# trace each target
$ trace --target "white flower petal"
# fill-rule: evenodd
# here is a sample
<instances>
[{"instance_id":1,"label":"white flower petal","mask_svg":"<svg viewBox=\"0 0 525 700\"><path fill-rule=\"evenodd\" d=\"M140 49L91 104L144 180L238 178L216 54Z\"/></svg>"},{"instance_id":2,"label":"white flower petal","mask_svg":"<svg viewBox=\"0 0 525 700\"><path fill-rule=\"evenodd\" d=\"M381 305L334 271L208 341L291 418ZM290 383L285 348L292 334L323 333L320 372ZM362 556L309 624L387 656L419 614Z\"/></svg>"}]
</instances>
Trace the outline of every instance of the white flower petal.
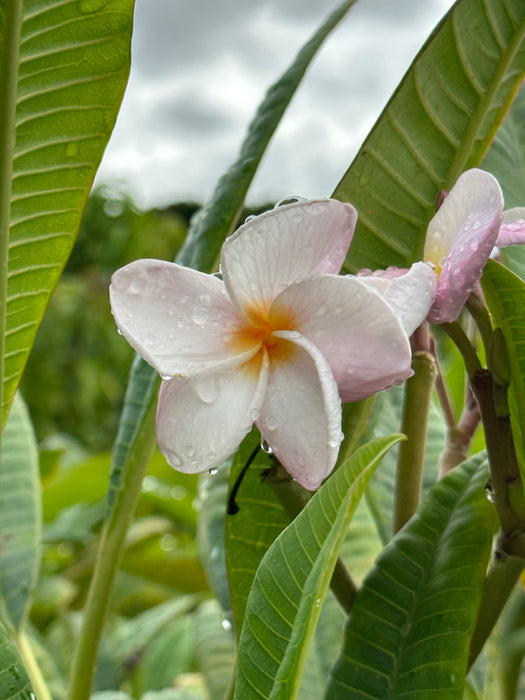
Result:
<instances>
[{"instance_id":1,"label":"white flower petal","mask_svg":"<svg viewBox=\"0 0 525 700\"><path fill-rule=\"evenodd\" d=\"M314 344L296 332L282 331L273 334L280 339L277 350L277 357L272 353L270 363L270 375L266 394L260 416L256 423L263 437L271 447L276 456L293 478L307 489L316 489L332 470L336 461L341 440L341 406L336 384L328 363Z\"/></svg>"},{"instance_id":2,"label":"white flower petal","mask_svg":"<svg viewBox=\"0 0 525 700\"><path fill-rule=\"evenodd\" d=\"M136 351L151 365L164 376L190 376L211 367L229 368L237 366L257 353L261 343L239 330L246 326L230 300L223 284L219 279L166 261L154 260L138 260L120 269L113 275L110 291L111 308L119 329Z\"/></svg>"},{"instance_id":3,"label":"white flower petal","mask_svg":"<svg viewBox=\"0 0 525 700\"><path fill-rule=\"evenodd\" d=\"M437 289L437 277L431 266L425 263L420 262L412 265L406 274L392 279L390 285L384 295L385 300L392 307L399 318L407 335L410 336L424 321L429 311Z\"/></svg>"},{"instance_id":4,"label":"white flower petal","mask_svg":"<svg viewBox=\"0 0 525 700\"><path fill-rule=\"evenodd\" d=\"M161 384L157 414L157 439L161 450L172 467L186 473L198 473L218 467L234 452L259 416L267 385L269 363L267 354L265 350L240 367L224 372L211 372L189 379L174 378Z\"/></svg>"},{"instance_id":5,"label":"white flower petal","mask_svg":"<svg viewBox=\"0 0 525 700\"><path fill-rule=\"evenodd\" d=\"M315 273L338 273L340 269L352 238L358 214L351 205L334 200L320 200L282 206L252 219L239 228L237 232L226 241L222 250L221 268L226 286L233 301L246 317L256 322L264 318L273 299L289 284Z\"/></svg>"},{"instance_id":6,"label":"white flower petal","mask_svg":"<svg viewBox=\"0 0 525 700\"><path fill-rule=\"evenodd\" d=\"M301 333L316 345L329 363L339 388L339 392L343 402L358 400L403 381L412 374L410 343L399 319L392 308L375 289L367 285L361 277L343 277L332 275L321 275L293 284L277 297L270 311L270 322L277 328L280 317L291 322L289 327Z\"/></svg>"}]
</instances>

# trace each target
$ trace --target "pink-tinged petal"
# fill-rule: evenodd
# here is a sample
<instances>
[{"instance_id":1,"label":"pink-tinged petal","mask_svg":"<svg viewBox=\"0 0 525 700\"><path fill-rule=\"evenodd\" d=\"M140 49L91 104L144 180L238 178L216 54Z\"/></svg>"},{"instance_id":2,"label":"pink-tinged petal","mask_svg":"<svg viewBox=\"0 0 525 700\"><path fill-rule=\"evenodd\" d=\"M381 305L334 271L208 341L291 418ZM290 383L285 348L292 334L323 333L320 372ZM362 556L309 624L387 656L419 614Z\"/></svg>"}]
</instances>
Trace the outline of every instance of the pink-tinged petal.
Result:
<instances>
[{"instance_id":1,"label":"pink-tinged petal","mask_svg":"<svg viewBox=\"0 0 525 700\"><path fill-rule=\"evenodd\" d=\"M477 169L471 169L462 174L429 224L425 243L424 260L433 263L439 273L453 257L454 264L458 254L464 259L478 257L479 253L492 248L495 242L502 218L503 206L503 196L498 182L490 173Z\"/></svg>"},{"instance_id":2,"label":"pink-tinged petal","mask_svg":"<svg viewBox=\"0 0 525 700\"><path fill-rule=\"evenodd\" d=\"M161 384L157 413L157 437L160 449L172 467L186 473L198 473L220 466L237 448L259 415L268 382L269 364L267 352L263 350L242 366L232 370L208 373L189 379L174 378Z\"/></svg>"},{"instance_id":3,"label":"pink-tinged petal","mask_svg":"<svg viewBox=\"0 0 525 700\"><path fill-rule=\"evenodd\" d=\"M293 328L315 344L329 363L339 388L340 397L344 402L362 399L380 390L401 382L412 374L410 343L399 319L381 295L359 278L324 275L304 280L292 285L278 296L271 308L270 320L274 328L278 326L280 319L289 320L288 328Z\"/></svg>"},{"instance_id":4,"label":"pink-tinged petal","mask_svg":"<svg viewBox=\"0 0 525 700\"><path fill-rule=\"evenodd\" d=\"M238 332L245 325L230 300L223 284L219 279L169 262L157 260L138 260L118 270L112 277L110 296L112 311L120 331L136 351L152 366L164 376L189 376L212 367L227 369L241 364L257 353L260 345L253 337ZM232 336L238 340L232 346Z\"/></svg>"},{"instance_id":5,"label":"pink-tinged petal","mask_svg":"<svg viewBox=\"0 0 525 700\"><path fill-rule=\"evenodd\" d=\"M353 206L334 200L317 200L282 206L252 219L239 228L237 232L226 241L222 250L221 268L226 286L232 299L240 311L251 321L257 323L266 316L269 307L275 297L289 284L315 273L338 273L344 260L352 238L357 218L357 214Z\"/></svg>"},{"instance_id":6,"label":"pink-tinged petal","mask_svg":"<svg viewBox=\"0 0 525 700\"><path fill-rule=\"evenodd\" d=\"M332 470L336 462L341 440L341 405L335 380L327 362L315 345L296 332L281 331L274 334L279 340L271 355L269 381L260 417L256 422L262 436L271 447L276 456L293 478L306 488L312 490L316 489Z\"/></svg>"},{"instance_id":7,"label":"pink-tinged petal","mask_svg":"<svg viewBox=\"0 0 525 700\"><path fill-rule=\"evenodd\" d=\"M460 177L441 207L430 223L425 248L425 260L435 264L438 275L438 290L428 318L433 323L451 322L456 320L475 283L479 278L495 244L502 218L503 198L498 182L491 174L475 169L466 172Z\"/></svg>"},{"instance_id":8,"label":"pink-tinged petal","mask_svg":"<svg viewBox=\"0 0 525 700\"><path fill-rule=\"evenodd\" d=\"M516 207L511 209L504 211L503 220L496 242L496 246L503 247L525 243L525 207Z\"/></svg>"}]
</instances>

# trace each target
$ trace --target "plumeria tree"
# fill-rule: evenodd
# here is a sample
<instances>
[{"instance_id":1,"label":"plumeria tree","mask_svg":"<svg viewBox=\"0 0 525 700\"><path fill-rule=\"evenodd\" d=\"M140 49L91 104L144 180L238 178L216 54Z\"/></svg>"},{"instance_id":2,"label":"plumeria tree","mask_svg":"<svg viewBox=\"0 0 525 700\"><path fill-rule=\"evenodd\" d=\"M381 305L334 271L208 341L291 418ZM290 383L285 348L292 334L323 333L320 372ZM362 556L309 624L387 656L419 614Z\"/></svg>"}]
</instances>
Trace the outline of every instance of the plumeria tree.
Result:
<instances>
[{"instance_id":1,"label":"plumeria tree","mask_svg":"<svg viewBox=\"0 0 525 700\"><path fill-rule=\"evenodd\" d=\"M92 181L115 120L129 70L132 0L0 1L0 237L3 428L0 476L0 697L12 700L98 700L210 698L260 699L517 698L523 690L525 599L521 581L525 560L525 282L524 91L519 89L525 74L525 6L522 0L458 0L427 40L336 189L310 201L292 198L255 217L239 220L248 188L275 129L321 44L355 3L345 1L327 19L266 96L251 124L237 160L221 179L209 203L194 217L175 261L140 258L114 271L108 292L116 329L136 351L125 395L88 589L61 649L72 650L67 662L44 652L59 632L45 634L28 613L38 597L42 539L42 498L36 437L18 385L50 296L71 251ZM157 460L199 483L197 540L209 587L189 597L172 596L123 621L112 605L119 566L133 537L134 513ZM187 653L184 643L194 625L197 649L191 675L165 672ZM101 685L101 646L113 644L120 674ZM171 660L151 661L156 638L164 635ZM133 665L142 681L130 685L125 672ZM49 527L66 532L58 517Z\"/></svg>"}]
</instances>

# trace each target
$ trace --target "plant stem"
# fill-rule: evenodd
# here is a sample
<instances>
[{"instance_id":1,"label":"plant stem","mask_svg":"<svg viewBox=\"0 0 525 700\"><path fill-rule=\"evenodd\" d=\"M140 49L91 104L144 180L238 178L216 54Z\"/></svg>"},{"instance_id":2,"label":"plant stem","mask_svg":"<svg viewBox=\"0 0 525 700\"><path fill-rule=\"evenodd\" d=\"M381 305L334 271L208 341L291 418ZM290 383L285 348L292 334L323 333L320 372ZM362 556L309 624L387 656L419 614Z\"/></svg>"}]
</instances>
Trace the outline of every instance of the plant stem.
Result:
<instances>
[{"instance_id":1,"label":"plant stem","mask_svg":"<svg viewBox=\"0 0 525 700\"><path fill-rule=\"evenodd\" d=\"M419 504L423 466L426 438L426 429L434 381L437 373L434 357L428 351L415 351L412 366L415 374L407 380L406 385L401 431L406 435L407 440L400 443L398 455L394 498L393 533L399 531L415 512Z\"/></svg>"},{"instance_id":2,"label":"plant stem","mask_svg":"<svg viewBox=\"0 0 525 700\"><path fill-rule=\"evenodd\" d=\"M454 323L445 323L441 324L441 328L448 334L460 352L463 358L467 372L470 378L478 371L482 369L482 367L478 357L469 339L460 324L456 322Z\"/></svg>"},{"instance_id":3,"label":"plant stem","mask_svg":"<svg viewBox=\"0 0 525 700\"><path fill-rule=\"evenodd\" d=\"M37 700L52 700L52 697L39 667L34 656L33 651L25 634L22 631L16 638L17 648L31 682L32 687L36 695Z\"/></svg>"},{"instance_id":4,"label":"plant stem","mask_svg":"<svg viewBox=\"0 0 525 700\"><path fill-rule=\"evenodd\" d=\"M6 333L8 264L13 163L16 135L16 108L20 43L23 12L23 0L7 0L4 5L2 34L3 40L0 68L0 230L0 409L2 418L1 423L5 421L4 408L5 346Z\"/></svg>"},{"instance_id":5,"label":"plant stem","mask_svg":"<svg viewBox=\"0 0 525 700\"><path fill-rule=\"evenodd\" d=\"M468 661L468 670L472 667L483 647L500 615L514 587L517 582L525 564L525 559L511 556L507 557L494 557L485 580L477 621L471 640Z\"/></svg>"},{"instance_id":6,"label":"plant stem","mask_svg":"<svg viewBox=\"0 0 525 700\"><path fill-rule=\"evenodd\" d=\"M132 452L119 488L115 495L110 515L102 533L98 555L85 608L83 625L73 661L70 681L69 700L89 700L93 675L101 636L109 604L113 581L119 564L127 531L137 505L144 476L155 445L155 435L154 426L156 405L154 400L150 405L135 441L137 449Z\"/></svg>"}]
</instances>

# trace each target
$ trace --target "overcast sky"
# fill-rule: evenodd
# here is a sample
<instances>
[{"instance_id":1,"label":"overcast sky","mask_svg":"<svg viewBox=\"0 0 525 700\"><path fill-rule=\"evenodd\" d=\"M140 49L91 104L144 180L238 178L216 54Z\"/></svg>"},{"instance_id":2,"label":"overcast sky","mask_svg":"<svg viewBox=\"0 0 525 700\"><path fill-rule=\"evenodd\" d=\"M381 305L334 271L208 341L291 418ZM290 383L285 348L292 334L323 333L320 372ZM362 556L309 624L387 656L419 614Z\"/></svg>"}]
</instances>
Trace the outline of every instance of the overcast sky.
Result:
<instances>
[{"instance_id":1,"label":"overcast sky","mask_svg":"<svg viewBox=\"0 0 525 700\"><path fill-rule=\"evenodd\" d=\"M130 194L141 207L162 205L190 198L202 202L209 197L218 178L234 161L248 125L265 92L293 60L295 54L338 3L321 0L136 0L131 76L118 120L103 160L97 181L111 184ZM312 197L328 196L354 157L356 151L427 36L451 5L453 0L360 0L327 40L306 75L276 133L250 191L249 201L254 204L293 195Z\"/></svg>"}]
</instances>

